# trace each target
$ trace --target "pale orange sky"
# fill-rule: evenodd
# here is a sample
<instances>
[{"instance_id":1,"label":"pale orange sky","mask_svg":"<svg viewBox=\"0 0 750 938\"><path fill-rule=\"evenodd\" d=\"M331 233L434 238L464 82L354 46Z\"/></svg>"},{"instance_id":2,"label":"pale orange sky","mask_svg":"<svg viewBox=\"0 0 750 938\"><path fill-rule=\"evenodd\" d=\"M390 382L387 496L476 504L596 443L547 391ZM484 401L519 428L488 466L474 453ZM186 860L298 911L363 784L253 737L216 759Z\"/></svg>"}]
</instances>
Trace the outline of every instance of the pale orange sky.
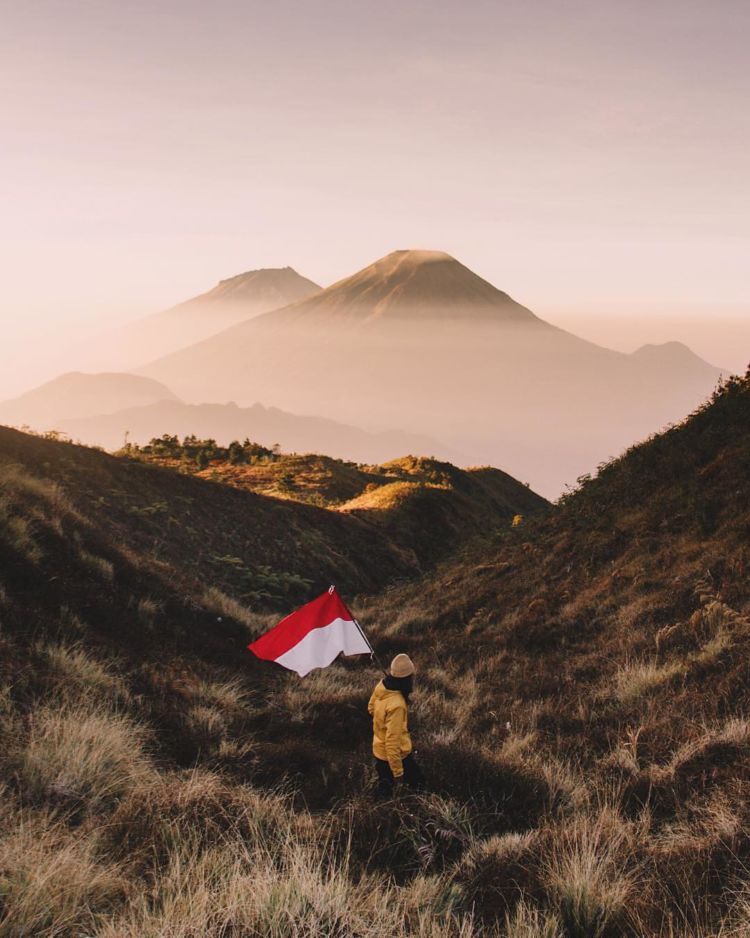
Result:
<instances>
[{"instance_id":1,"label":"pale orange sky","mask_svg":"<svg viewBox=\"0 0 750 938\"><path fill-rule=\"evenodd\" d=\"M0 46L0 248L2 252L0 396L34 383L45 349L116 322L166 307L244 269L288 264L325 285L400 247L429 247L448 251L546 319L565 325L620 348L669 337L682 339L717 364L739 369L750 359L750 189L746 167L750 141L749 5L744 0L636 2L584 0L353 3L349 0L198 2L191 0L29 0L4 6Z\"/></svg>"}]
</instances>

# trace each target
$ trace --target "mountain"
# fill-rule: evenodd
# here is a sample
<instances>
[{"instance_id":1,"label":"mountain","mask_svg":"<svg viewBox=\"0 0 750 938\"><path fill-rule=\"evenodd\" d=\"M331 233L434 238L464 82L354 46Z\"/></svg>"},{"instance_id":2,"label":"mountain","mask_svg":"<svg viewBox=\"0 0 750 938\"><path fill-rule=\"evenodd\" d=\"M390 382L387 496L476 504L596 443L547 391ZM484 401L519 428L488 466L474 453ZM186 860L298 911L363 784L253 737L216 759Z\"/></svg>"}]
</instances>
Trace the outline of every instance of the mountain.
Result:
<instances>
[{"instance_id":1,"label":"mountain","mask_svg":"<svg viewBox=\"0 0 750 938\"><path fill-rule=\"evenodd\" d=\"M643 345L631 354L632 359L641 363L659 368L669 368L691 370L697 374L702 372L707 379L715 379L717 369L710 365L702 359L683 343L674 341L664 343Z\"/></svg>"},{"instance_id":2,"label":"mountain","mask_svg":"<svg viewBox=\"0 0 750 938\"><path fill-rule=\"evenodd\" d=\"M0 423L31 426L38 430L62 429L60 424L64 418L78 419L130 407L142 407L164 402L178 403L177 397L160 382L142 376L120 373L85 374L78 372L71 372L62 375L13 399L0 403Z\"/></svg>"},{"instance_id":3,"label":"mountain","mask_svg":"<svg viewBox=\"0 0 750 938\"><path fill-rule=\"evenodd\" d=\"M298 274L291 266L282 268L263 268L242 273L221 281L208 292L178 305L157 316L174 316L178 318L191 314L197 309L203 314L210 312L222 318L233 306L238 317L280 307L313 295L321 290L320 286Z\"/></svg>"},{"instance_id":4,"label":"mountain","mask_svg":"<svg viewBox=\"0 0 750 938\"><path fill-rule=\"evenodd\" d=\"M750 652L750 376L729 381L693 417L631 450L550 509L447 556L438 568L417 573L377 526L350 514L265 497L147 463L0 429L0 818L0 929L9 935L260 935L524 936L656 938L745 934L750 886L750 686L747 663ZM334 576L379 656L340 660L304 679L247 653L246 644L300 602L325 588ZM408 720L429 787L373 805L369 692L394 652L407 651L418 664ZM408 460L381 469L459 486L464 476L430 461Z\"/></svg>"},{"instance_id":5,"label":"mountain","mask_svg":"<svg viewBox=\"0 0 750 938\"><path fill-rule=\"evenodd\" d=\"M462 319L485 319L523 323L542 323L533 314L449 255L441 251L398 250L380 259L352 276L338 282L306 300L291 304L289 308L273 317L274 326L282 322L316 320L324 324L345 324L352 319L365 322L386 319L448 320L458 317Z\"/></svg>"},{"instance_id":6,"label":"mountain","mask_svg":"<svg viewBox=\"0 0 750 938\"><path fill-rule=\"evenodd\" d=\"M450 457L450 449L426 435L394 431L369 432L324 418L297 415L256 404L242 409L233 403L191 405L172 399L91 416L58 420L54 426L75 440L113 450L122 446L126 436L131 443L142 444L165 433L182 437L193 434L203 437L212 437L221 444L227 445L231 440L247 438L267 446L278 443L284 451L308 453L318 452L363 463L379 463L405 452L427 453Z\"/></svg>"},{"instance_id":7,"label":"mountain","mask_svg":"<svg viewBox=\"0 0 750 938\"><path fill-rule=\"evenodd\" d=\"M140 325L143 330L153 329L155 336L162 328L182 344L198 340L199 336L187 339L192 332L203 332L205 336L219 331L228 325L313 296L321 291L321 287L299 274L291 267L279 268L265 268L246 272L221 281L209 291L141 321Z\"/></svg>"},{"instance_id":8,"label":"mountain","mask_svg":"<svg viewBox=\"0 0 750 938\"><path fill-rule=\"evenodd\" d=\"M499 465L547 496L558 496L565 485L633 443L688 413L709 395L721 372L694 356L665 351L628 355L603 348L548 324L445 253L424 251L398 251L307 299L234 326L205 341L148 364L140 372L163 381L188 400L233 399L243 404L262 399L290 411L310 411L371 430L392 426L433 436L449 446L460 463Z\"/></svg>"},{"instance_id":9,"label":"mountain","mask_svg":"<svg viewBox=\"0 0 750 938\"><path fill-rule=\"evenodd\" d=\"M82 347L65 351L65 356L83 370L105 367L112 370L130 370L147 358L156 358L202 340L238 322L312 296L322 288L290 267L252 270L221 281L209 291L170 308L125 325L104 335L94 336Z\"/></svg>"}]
</instances>

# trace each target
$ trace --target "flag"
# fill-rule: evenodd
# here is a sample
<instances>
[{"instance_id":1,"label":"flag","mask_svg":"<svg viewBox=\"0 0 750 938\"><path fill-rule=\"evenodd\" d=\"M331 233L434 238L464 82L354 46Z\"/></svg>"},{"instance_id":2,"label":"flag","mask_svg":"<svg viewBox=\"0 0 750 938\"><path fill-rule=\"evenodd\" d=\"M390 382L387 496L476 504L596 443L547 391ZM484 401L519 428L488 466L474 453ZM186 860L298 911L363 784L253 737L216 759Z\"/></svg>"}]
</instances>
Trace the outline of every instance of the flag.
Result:
<instances>
[{"instance_id":1,"label":"flag","mask_svg":"<svg viewBox=\"0 0 750 938\"><path fill-rule=\"evenodd\" d=\"M346 655L371 654L372 650L358 624L341 599L335 588L331 587L328 591L289 615L247 647L259 658L275 662L304 676L313 669L327 667L342 652Z\"/></svg>"}]
</instances>

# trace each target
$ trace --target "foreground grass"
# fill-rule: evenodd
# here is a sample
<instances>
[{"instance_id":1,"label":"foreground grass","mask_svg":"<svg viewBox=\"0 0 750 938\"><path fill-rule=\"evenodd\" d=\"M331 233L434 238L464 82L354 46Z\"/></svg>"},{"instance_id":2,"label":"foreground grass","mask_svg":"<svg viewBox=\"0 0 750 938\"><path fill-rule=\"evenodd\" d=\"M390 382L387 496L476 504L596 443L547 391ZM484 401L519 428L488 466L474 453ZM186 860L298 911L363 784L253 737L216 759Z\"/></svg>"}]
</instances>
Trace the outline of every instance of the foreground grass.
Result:
<instances>
[{"instance_id":1,"label":"foreground grass","mask_svg":"<svg viewBox=\"0 0 750 938\"><path fill-rule=\"evenodd\" d=\"M0 758L8 784L0 794L0 938L96 936L100 938L222 938L245 935L347 938L489 936L512 938L613 938L617 936L746 936L749 887L741 858L747 812L728 789L715 788L693 803L690 818L658 821L647 801L635 812L628 780L608 781L605 758L599 771L557 762L531 726L542 717L538 712L494 753L475 751L470 772L466 745L453 742L465 788L454 793L409 796L375 807L368 792L352 793L331 809L312 812L301 806L293 785L278 793L238 780L219 753L231 741L231 714L255 712L259 702L245 681L205 678L190 685L195 704L223 718L191 730L213 739L202 761L217 766L179 770L162 764L153 754L153 734L137 716L139 703L123 679L81 647L57 644L38 649L49 670L42 691L25 715L10 686L0 697L0 719L9 745ZM704 725L660 767L648 766L653 790L678 792L683 774L718 748L750 755L748 720L735 717ZM336 668L317 675L308 688L304 721L315 723L314 706L344 707L355 699L357 683L346 669ZM438 669L426 678L425 699L462 678ZM298 683L289 683L281 702L293 713L303 704ZM722 876L718 893L705 888L711 875ZM619 680L612 687L613 706L620 706ZM454 718L461 724L466 716L458 706ZM476 789L479 776L490 789Z\"/></svg>"}]
</instances>

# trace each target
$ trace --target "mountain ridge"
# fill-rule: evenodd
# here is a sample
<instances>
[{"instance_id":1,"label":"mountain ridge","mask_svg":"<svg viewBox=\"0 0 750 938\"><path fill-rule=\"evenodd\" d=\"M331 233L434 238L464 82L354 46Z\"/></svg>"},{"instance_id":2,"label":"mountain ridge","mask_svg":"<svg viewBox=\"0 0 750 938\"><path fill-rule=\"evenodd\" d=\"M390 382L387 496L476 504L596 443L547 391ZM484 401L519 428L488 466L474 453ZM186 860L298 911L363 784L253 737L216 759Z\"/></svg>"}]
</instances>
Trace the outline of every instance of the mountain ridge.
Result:
<instances>
[{"instance_id":1,"label":"mountain ridge","mask_svg":"<svg viewBox=\"0 0 750 938\"><path fill-rule=\"evenodd\" d=\"M354 426L318 416L294 414L275 407L267 407L257 402L248 407L240 407L235 404L188 404L177 399L118 410L112 413L91 415L74 419L60 418L53 426L75 440L112 450L122 446L126 434L131 443L142 444L165 433L183 436L194 434L203 437L213 437L220 443L228 443L233 439L248 437L268 446L278 442L285 451L306 452L321 451L332 457L349 459L359 462L381 462L405 451L415 451L451 458L452 452L445 444L426 435L397 430L367 431Z\"/></svg>"}]
</instances>

